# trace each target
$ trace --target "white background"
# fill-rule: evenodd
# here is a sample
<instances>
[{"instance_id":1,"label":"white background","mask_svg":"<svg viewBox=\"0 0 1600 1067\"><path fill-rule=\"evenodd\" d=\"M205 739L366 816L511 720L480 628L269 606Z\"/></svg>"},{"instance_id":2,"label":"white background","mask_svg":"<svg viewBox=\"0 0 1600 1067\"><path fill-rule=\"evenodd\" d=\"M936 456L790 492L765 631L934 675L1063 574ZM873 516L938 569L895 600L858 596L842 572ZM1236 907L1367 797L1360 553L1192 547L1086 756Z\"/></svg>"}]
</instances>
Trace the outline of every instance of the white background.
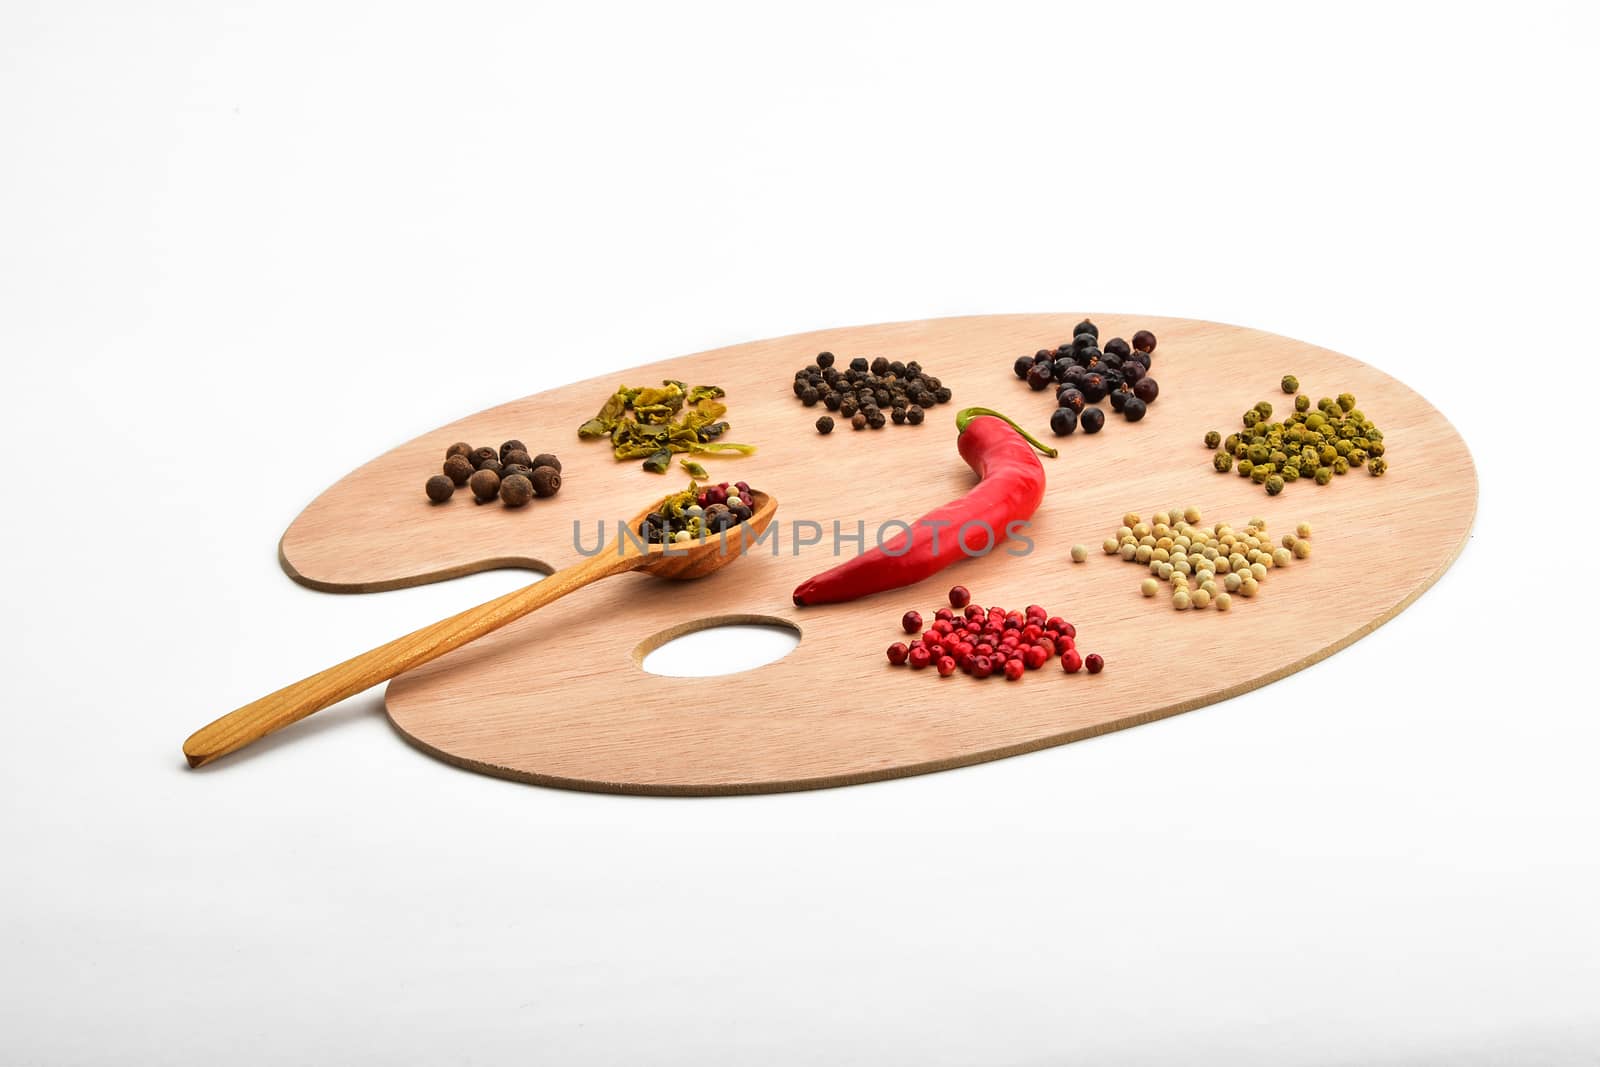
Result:
<instances>
[{"instance_id":1,"label":"white background","mask_svg":"<svg viewBox=\"0 0 1600 1067\"><path fill-rule=\"evenodd\" d=\"M1600 874L1591 569L1595 505L1596 20L1593 5L785 5L86 4L0 0L0 327L5 475L0 766L0 1062L1524 1063L1600 1063ZM728 343L831 325L976 312L1140 311L1239 322L1369 359L1430 397L1471 443L1482 483L1475 537L1454 569L1403 616L1345 652L1264 690L1142 729L956 772L818 793L714 800L619 798L540 789L456 771L402 743L366 694L205 773L185 770L178 744L208 718L350 653L521 583L508 573L369 597L322 596L278 571L275 539L310 497L353 466L448 419L575 378Z\"/></svg>"}]
</instances>

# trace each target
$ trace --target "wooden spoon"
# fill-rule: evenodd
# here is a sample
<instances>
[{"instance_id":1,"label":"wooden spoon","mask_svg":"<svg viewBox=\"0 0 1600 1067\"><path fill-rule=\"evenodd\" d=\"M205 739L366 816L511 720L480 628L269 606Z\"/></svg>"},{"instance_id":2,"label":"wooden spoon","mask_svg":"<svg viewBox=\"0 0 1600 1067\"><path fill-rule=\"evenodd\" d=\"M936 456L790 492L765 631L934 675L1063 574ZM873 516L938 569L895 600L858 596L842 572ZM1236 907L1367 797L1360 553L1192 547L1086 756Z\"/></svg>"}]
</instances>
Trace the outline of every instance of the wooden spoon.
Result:
<instances>
[{"instance_id":1,"label":"wooden spoon","mask_svg":"<svg viewBox=\"0 0 1600 1067\"><path fill-rule=\"evenodd\" d=\"M705 577L741 556L752 538L763 534L775 513L778 501L764 493L752 491L753 517L716 537L671 546L645 545L625 535L608 542L599 553L520 589L413 632L243 706L198 730L182 746L191 768L202 766L303 718L460 647L590 583L615 574L637 570L662 578L689 580ZM636 531L655 505L633 517L628 526Z\"/></svg>"}]
</instances>

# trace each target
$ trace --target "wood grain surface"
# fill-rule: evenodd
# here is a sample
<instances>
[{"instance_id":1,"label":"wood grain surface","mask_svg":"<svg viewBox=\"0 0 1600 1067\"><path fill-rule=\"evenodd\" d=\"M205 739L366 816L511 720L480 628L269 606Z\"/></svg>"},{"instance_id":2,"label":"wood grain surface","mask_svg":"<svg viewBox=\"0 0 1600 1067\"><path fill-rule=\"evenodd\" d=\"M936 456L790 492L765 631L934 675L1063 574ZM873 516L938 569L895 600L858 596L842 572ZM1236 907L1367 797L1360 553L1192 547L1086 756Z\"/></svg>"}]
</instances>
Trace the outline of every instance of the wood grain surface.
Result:
<instances>
[{"instance_id":1,"label":"wood grain surface","mask_svg":"<svg viewBox=\"0 0 1600 1067\"><path fill-rule=\"evenodd\" d=\"M1408 386L1357 360L1310 344L1236 326L1151 316L1091 314L1104 339L1148 328L1159 337L1152 370L1162 394L1138 425L1110 413L1103 433L1059 439L1061 458L1044 460L1049 488L1031 526L1032 554L964 560L922 585L847 604L798 609L789 600L795 584L833 563L831 540L795 552L790 531L799 520L873 531L886 520L909 521L968 490L975 480L955 450L954 412L967 405L995 406L1046 437L1052 394L1032 392L1010 372L1014 357L1068 340L1079 312L930 320L833 329L743 344L612 373L475 414L401 446L352 473L317 498L283 535L279 557L290 576L317 589L354 592L394 588L507 565L550 570L578 561L573 523L582 522L584 544L688 479L614 461L605 442L579 442L575 432L617 386L675 379L727 388L729 439L759 445L755 457L705 460L715 480L742 480L779 498L779 557L764 549L692 585L624 574L395 679L385 699L394 726L418 747L465 768L546 785L647 794L749 793L833 786L955 767L1106 733L1222 700L1301 669L1371 632L1418 597L1459 555L1472 526L1478 488L1469 450L1449 422ZM1144 568L1099 553L1123 515L1195 505L1209 522L1265 517L1274 536L1305 520L1314 524L1314 556L1268 576L1255 600L1235 597L1233 612L1184 611L1139 595ZM1355 471L1322 488L1305 478L1273 499L1247 479L1213 472L1205 431L1232 432L1242 411L1263 398L1286 410L1278 379L1289 372L1313 398L1349 391L1384 433L1390 472L1380 479ZM968 585L979 604L1042 605L1077 625L1079 650L1105 656L1104 674L1067 676L1052 664L1013 683L890 668L883 655L908 607L930 616L953 583ZM955 393L921 425L818 436L812 424L823 408L804 408L789 389L792 373L820 352L919 361ZM454 440L493 445L513 436L564 461L562 493L519 510L471 504L469 493L433 508L421 491ZM802 636L793 653L763 668L710 680L659 677L641 670L643 655L675 635L733 620L791 626ZM1071 564L1067 549L1080 541L1094 549L1087 564Z\"/></svg>"}]
</instances>

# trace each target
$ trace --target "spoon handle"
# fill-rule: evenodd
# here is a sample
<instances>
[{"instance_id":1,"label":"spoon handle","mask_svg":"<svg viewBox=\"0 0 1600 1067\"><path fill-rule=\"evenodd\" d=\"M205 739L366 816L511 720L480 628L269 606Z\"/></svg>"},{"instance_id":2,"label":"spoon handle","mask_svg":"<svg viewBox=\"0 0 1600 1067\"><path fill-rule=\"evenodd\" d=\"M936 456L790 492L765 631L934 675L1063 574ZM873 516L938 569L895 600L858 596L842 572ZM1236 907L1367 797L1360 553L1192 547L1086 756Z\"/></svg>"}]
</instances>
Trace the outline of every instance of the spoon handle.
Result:
<instances>
[{"instance_id":1,"label":"spoon handle","mask_svg":"<svg viewBox=\"0 0 1600 1067\"><path fill-rule=\"evenodd\" d=\"M637 568L644 560L638 555L606 551L554 573L537 582L386 643L232 711L192 734L182 746L191 767L198 767L245 746L273 732L490 633L571 592L606 576Z\"/></svg>"}]
</instances>

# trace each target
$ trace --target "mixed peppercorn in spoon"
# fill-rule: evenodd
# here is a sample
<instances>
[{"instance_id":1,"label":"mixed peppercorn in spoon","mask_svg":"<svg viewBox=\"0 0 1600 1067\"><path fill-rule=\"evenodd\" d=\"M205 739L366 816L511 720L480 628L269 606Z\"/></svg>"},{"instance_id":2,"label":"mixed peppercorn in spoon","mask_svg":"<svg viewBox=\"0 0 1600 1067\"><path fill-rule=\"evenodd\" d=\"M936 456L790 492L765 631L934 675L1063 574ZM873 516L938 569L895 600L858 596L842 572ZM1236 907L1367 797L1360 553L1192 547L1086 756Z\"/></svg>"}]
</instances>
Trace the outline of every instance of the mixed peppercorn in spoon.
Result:
<instances>
[{"instance_id":1,"label":"mixed peppercorn in spoon","mask_svg":"<svg viewBox=\"0 0 1600 1067\"><path fill-rule=\"evenodd\" d=\"M754 512L754 492L745 481L701 487L692 481L686 490L666 497L656 509L646 515L638 531L648 543L685 543L718 534L750 519Z\"/></svg>"}]
</instances>

